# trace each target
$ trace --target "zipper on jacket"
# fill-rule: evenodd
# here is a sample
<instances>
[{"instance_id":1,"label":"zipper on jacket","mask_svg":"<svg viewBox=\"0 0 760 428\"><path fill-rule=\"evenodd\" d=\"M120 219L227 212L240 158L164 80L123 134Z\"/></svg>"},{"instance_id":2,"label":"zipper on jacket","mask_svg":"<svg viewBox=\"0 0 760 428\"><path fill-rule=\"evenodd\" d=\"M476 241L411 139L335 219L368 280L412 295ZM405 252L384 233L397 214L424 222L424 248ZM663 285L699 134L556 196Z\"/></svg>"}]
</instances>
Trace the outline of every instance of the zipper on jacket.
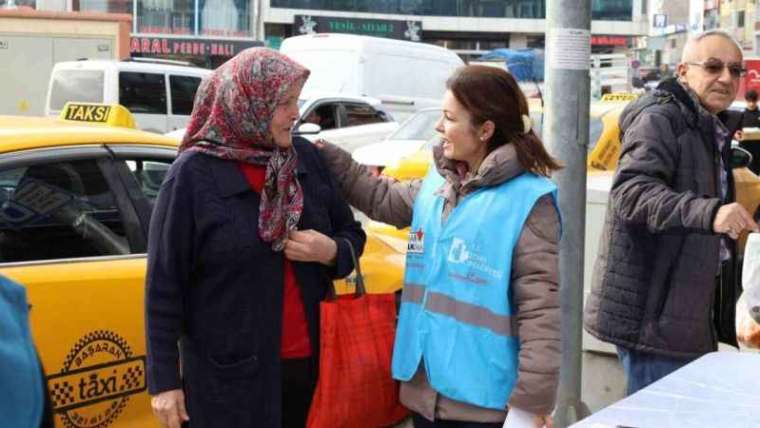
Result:
<instances>
[{"instance_id":1,"label":"zipper on jacket","mask_svg":"<svg viewBox=\"0 0 760 428\"><path fill-rule=\"evenodd\" d=\"M713 343L717 345L719 341L720 333L718 329L721 324L722 316L724 274L722 255L723 250L725 237L720 235L719 240L719 250L718 255L719 261L718 266L717 279L718 283L715 292L718 295L713 297L712 302L713 307L711 311L711 328ZM721 143L726 144L730 144L730 142L723 141L723 142L716 141L715 136L717 131L715 123L712 122L710 128L710 134L713 140L713 161L716 168L713 177L717 194L721 205L725 204L729 189L726 189L726 196L723 195L723 186L722 177L725 167L723 160L721 149Z\"/></svg>"},{"instance_id":2,"label":"zipper on jacket","mask_svg":"<svg viewBox=\"0 0 760 428\"><path fill-rule=\"evenodd\" d=\"M722 320L723 291L724 278L723 277L723 264L722 261L719 265L718 284L716 292L717 294L717 299L714 299L713 306L712 315L711 329L713 337L713 343L717 345L719 338L718 325L720 325Z\"/></svg>"}]
</instances>

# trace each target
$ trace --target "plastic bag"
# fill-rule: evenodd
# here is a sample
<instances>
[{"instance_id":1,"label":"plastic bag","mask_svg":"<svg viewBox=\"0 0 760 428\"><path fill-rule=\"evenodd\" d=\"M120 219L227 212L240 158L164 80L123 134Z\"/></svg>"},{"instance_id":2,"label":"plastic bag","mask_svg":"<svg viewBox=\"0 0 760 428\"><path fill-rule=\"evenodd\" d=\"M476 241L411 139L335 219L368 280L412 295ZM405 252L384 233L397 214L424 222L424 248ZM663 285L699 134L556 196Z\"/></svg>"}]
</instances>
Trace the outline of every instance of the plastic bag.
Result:
<instances>
[{"instance_id":1,"label":"plastic bag","mask_svg":"<svg viewBox=\"0 0 760 428\"><path fill-rule=\"evenodd\" d=\"M363 277L352 247L351 250L357 274L357 290L355 295L330 298L320 303L320 329L321 333L319 377L307 421L307 428L372 428L390 426L407 416L408 411L399 401L399 384L391 378L391 354L395 335L396 311L395 294L366 294Z\"/></svg>"},{"instance_id":2,"label":"plastic bag","mask_svg":"<svg viewBox=\"0 0 760 428\"><path fill-rule=\"evenodd\" d=\"M749 348L760 348L760 233L751 233L748 237L744 252L744 257L742 275L742 279L743 293L737 302L736 311L736 325L737 339L742 346Z\"/></svg>"}]
</instances>

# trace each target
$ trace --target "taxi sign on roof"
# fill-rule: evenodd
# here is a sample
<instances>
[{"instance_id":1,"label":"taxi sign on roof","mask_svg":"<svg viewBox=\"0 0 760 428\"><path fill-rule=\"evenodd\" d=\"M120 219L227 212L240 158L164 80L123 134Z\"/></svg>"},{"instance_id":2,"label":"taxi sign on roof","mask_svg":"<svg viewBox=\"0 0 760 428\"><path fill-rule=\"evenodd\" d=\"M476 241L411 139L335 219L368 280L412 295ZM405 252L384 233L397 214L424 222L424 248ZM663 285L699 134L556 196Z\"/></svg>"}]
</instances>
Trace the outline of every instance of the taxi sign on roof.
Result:
<instances>
[{"instance_id":1,"label":"taxi sign on roof","mask_svg":"<svg viewBox=\"0 0 760 428\"><path fill-rule=\"evenodd\" d=\"M67 102L60 114L60 119L67 121L83 122L88 123L99 123L114 126L132 128L136 128L134 119L128 109L118 104L79 103L73 102Z\"/></svg>"},{"instance_id":2,"label":"taxi sign on roof","mask_svg":"<svg viewBox=\"0 0 760 428\"><path fill-rule=\"evenodd\" d=\"M637 94L629 93L609 93L602 96L601 101L606 102L624 102L631 101L635 100L638 96Z\"/></svg>"}]
</instances>

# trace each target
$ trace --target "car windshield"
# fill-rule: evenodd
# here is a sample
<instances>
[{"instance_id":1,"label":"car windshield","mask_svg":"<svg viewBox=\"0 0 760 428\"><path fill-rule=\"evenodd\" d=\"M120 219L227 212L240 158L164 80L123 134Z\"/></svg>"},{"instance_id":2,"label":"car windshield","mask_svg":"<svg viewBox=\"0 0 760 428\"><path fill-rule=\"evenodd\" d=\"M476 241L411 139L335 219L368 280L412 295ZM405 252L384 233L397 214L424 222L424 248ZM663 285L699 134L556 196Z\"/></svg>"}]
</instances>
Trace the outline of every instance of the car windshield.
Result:
<instances>
[{"instance_id":1,"label":"car windshield","mask_svg":"<svg viewBox=\"0 0 760 428\"><path fill-rule=\"evenodd\" d=\"M440 118L442 113L441 110L435 109L436 110L421 111L412 116L405 122L393 133L387 138L390 140L427 140L435 135L435 124Z\"/></svg>"},{"instance_id":2,"label":"car windshield","mask_svg":"<svg viewBox=\"0 0 760 428\"><path fill-rule=\"evenodd\" d=\"M53 75L53 80L49 106L51 110L60 110L64 107L65 103L70 101L85 102L93 102L98 103L103 102L104 86L104 75L103 71L95 70L60 70Z\"/></svg>"}]
</instances>

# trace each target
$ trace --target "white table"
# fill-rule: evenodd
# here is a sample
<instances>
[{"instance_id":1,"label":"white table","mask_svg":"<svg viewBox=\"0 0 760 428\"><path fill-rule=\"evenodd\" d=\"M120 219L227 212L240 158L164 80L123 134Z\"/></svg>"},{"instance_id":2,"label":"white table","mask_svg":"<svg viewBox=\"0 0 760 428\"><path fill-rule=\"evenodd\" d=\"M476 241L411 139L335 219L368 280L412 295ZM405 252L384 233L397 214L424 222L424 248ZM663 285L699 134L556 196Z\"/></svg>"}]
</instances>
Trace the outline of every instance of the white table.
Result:
<instances>
[{"instance_id":1,"label":"white table","mask_svg":"<svg viewBox=\"0 0 760 428\"><path fill-rule=\"evenodd\" d=\"M690 427L709 428L760 428L760 355L755 353L714 352L700 358L651 385L571 426L571 428L685 428Z\"/></svg>"}]
</instances>

